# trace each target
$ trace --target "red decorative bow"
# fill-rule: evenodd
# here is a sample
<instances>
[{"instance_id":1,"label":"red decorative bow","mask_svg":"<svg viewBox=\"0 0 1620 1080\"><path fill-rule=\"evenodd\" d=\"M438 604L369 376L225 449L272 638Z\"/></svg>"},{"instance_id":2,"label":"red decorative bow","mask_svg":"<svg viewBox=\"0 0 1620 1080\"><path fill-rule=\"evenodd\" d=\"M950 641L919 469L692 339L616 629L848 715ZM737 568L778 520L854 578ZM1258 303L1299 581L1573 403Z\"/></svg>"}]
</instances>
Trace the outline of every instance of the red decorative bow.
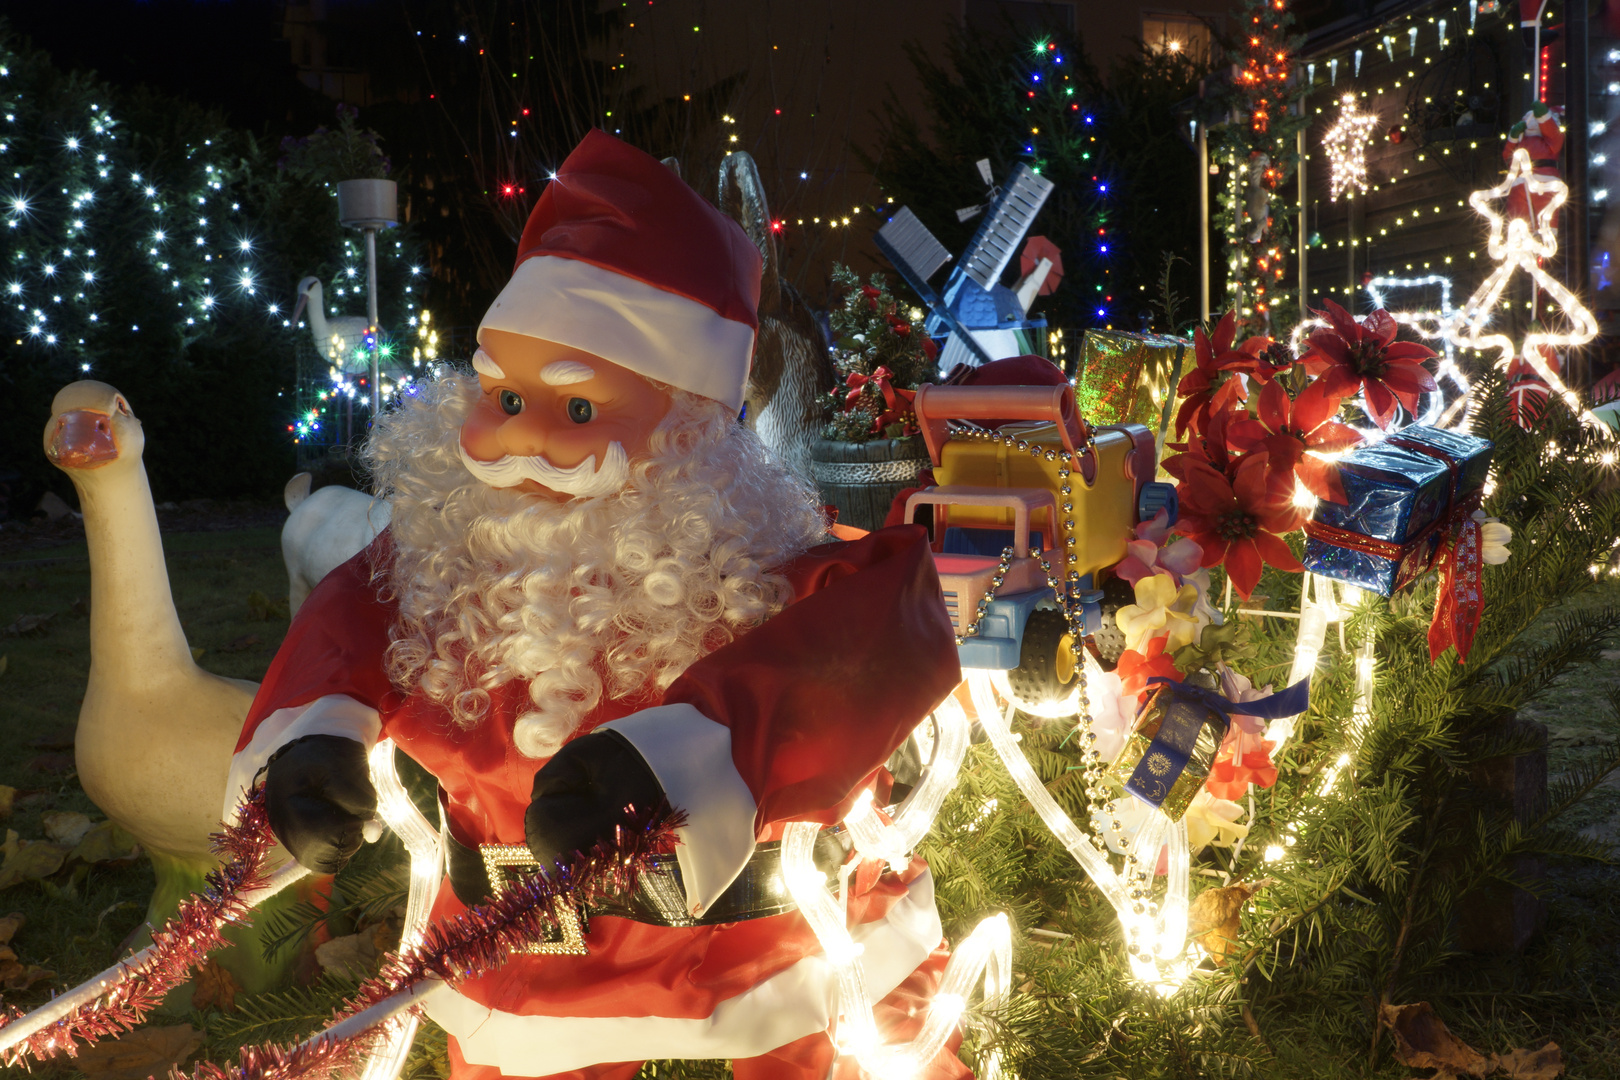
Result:
<instances>
[{"instance_id":1,"label":"red decorative bow","mask_svg":"<svg viewBox=\"0 0 1620 1080\"><path fill-rule=\"evenodd\" d=\"M1466 661L1480 620L1483 604L1481 585L1482 546L1480 523L1464 512L1454 514L1446 535L1442 538L1434 565L1440 576L1434 615L1428 633L1432 663L1449 646L1455 647L1459 661Z\"/></svg>"},{"instance_id":2,"label":"red decorative bow","mask_svg":"<svg viewBox=\"0 0 1620 1080\"><path fill-rule=\"evenodd\" d=\"M846 411L855 407L865 392L868 384L874 385L883 398L885 407L874 420L871 433L876 434L891 424L899 422L905 423L908 435L913 430L915 392L894 387L892 383L893 373L884 366L879 366L870 376L859 373L850 373L846 378L847 392L845 402Z\"/></svg>"}]
</instances>

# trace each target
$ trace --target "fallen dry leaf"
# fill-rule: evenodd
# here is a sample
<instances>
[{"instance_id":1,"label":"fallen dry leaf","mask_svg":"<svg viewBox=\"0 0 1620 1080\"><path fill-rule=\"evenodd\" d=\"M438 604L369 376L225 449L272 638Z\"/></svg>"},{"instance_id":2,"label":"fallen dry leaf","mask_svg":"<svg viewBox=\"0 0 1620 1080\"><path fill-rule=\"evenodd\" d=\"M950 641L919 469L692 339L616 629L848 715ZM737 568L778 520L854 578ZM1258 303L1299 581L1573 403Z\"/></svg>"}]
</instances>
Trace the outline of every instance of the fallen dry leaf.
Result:
<instances>
[{"instance_id":1,"label":"fallen dry leaf","mask_svg":"<svg viewBox=\"0 0 1620 1080\"><path fill-rule=\"evenodd\" d=\"M0 986L12 991L24 991L30 988L34 983L54 978L55 972L34 964L24 964L14 959L0 961Z\"/></svg>"},{"instance_id":2,"label":"fallen dry leaf","mask_svg":"<svg viewBox=\"0 0 1620 1080\"><path fill-rule=\"evenodd\" d=\"M75 755L55 752L37 755L28 762L29 771L51 774L63 774L73 772L76 767Z\"/></svg>"},{"instance_id":3,"label":"fallen dry leaf","mask_svg":"<svg viewBox=\"0 0 1620 1080\"><path fill-rule=\"evenodd\" d=\"M214 959L208 959L193 980L194 989L191 1003L194 1010L203 1011L212 1008L225 1012L235 1012L235 999L239 986L233 976Z\"/></svg>"},{"instance_id":4,"label":"fallen dry leaf","mask_svg":"<svg viewBox=\"0 0 1620 1080\"><path fill-rule=\"evenodd\" d=\"M1560 1048L1553 1042L1549 1042L1539 1050L1515 1049L1496 1057L1495 1062L1508 1080L1552 1080L1562 1074L1564 1069Z\"/></svg>"},{"instance_id":5,"label":"fallen dry leaf","mask_svg":"<svg viewBox=\"0 0 1620 1080\"><path fill-rule=\"evenodd\" d=\"M71 853L70 858L89 863L104 863L133 858L140 854L136 838L109 820L98 824L85 833Z\"/></svg>"},{"instance_id":6,"label":"fallen dry leaf","mask_svg":"<svg viewBox=\"0 0 1620 1080\"><path fill-rule=\"evenodd\" d=\"M4 848L4 859L0 866L0 891L23 881L44 878L60 869L66 858L68 849L45 841L19 842L14 830L8 830L8 837Z\"/></svg>"},{"instance_id":7,"label":"fallen dry leaf","mask_svg":"<svg viewBox=\"0 0 1620 1080\"><path fill-rule=\"evenodd\" d=\"M15 912L0 919L0 944L9 943L20 929L26 923L26 916L19 912Z\"/></svg>"},{"instance_id":8,"label":"fallen dry leaf","mask_svg":"<svg viewBox=\"0 0 1620 1080\"><path fill-rule=\"evenodd\" d=\"M46 613L42 614L24 614L0 630L0 636L21 636L43 631L51 620L55 617L55 613Z\"/></svg>"},{"instance_id":9,"label":"fallen dry leaf","mask_svg":"<svg viewBox=\"0 0 1620 1080\"><path fill-rule=\"evenodd\" d=\"M363 932L334 938L317 946L315 951L316 959L324 969L338 976L365 979L375 972L379 954L374 933Z\"/></svg>"},{"instance_id":10,"label":"fallen dry leaf","mask_svg":"<svg viewBox=\"0 0 1620 1080\"><path fill-rule=\"evenodd\" d=\"M114 1040L106 1040L80 1049L74 1063L90 1080L147 1080L151 1076L165 1076L171 1067L182 1064L202 1043L202 1037L190 1024L171 1027L143 1027Z\"/></svg>"},{"instance_id":11,"label":"fallen dry leaf","mask_svg":"<svg viewBox=\"0 0 1620 1080\"><path fill-rule=\"evenodd\" d=\"M76 727L72 725L57 725L37 735L26 743L32 748L43 750L70 750L74 748L76 739Z\"/></svg>"},{"instance_id":12,"label":"fallen dry leaf","mask_svg":"<svg viewBox=\"0 0 1620 1080\"><path fill-rule=\"evenodd\" d=\"M1239 935L1242 907L1255 891L1247 886L1236 885L1223 888L1211 888L1199 894L1190 904L1188 913L1189 931L1196 941L1217 964L1222 963Z\"/></svg>"},{"instance_id":13,"label":"fallen dry leaf","mask_svg":"<svg viewBox=\"0 0 1620 1080\"><path fill-rule=\"evenodd\" d=\"M93 826L88 815L74 811L51 811L43 814L41 820L42 828L47 840L70 847L77 845Z\"/></svg>"},{"instance_id":14,"label":"fallen dry leaf","mask_svg":"<svg viewBox=\"0 0 1620 1080\"><path fill-rule=\"evenodd\" d=\"M1406 1005L1383 1005L1380 1012L1395 1041L1395 1058L1402 1064L1418 1068L1437 1069L1436 1078L1459 1076L1485 1077L1494 1067L1494 1059L1483 1055L1453 1035L1427 1002L1418 1002Z\"/></svg>"},{"instance_id":15,"label":"fallen dry leaf","mask_svg":"<svg viewBox=\"0 0 1620 1080\"><path fill-rule=\"evenodd\" d=\"M237 638L225 645L217 647L216 651L222 653L236 653L245 651L259 645L261 638L256 634L248 634Z\"/></svg>"},{"instance_id":16,"label":"fallen dry leaf","mask_svg":"<svg viewBox=\"0 0 1620 1080\"><path fill-rule=\"evenodd\" d=\"M15 801L17 794L17 789L6 785L0 785L0 820L8 819L15 807Z\"/></svg>"}]
</instances>

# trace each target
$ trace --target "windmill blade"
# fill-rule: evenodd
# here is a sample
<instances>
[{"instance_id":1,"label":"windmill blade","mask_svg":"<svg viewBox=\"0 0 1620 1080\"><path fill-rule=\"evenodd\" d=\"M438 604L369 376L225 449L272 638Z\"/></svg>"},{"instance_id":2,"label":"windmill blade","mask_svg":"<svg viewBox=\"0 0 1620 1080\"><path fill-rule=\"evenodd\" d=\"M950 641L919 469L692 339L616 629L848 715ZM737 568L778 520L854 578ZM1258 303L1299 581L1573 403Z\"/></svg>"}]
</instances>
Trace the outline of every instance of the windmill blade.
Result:
<instances>
[{"instance_id":1,"label":"windmill blade","mask_svg":"<svg viewBox=\"0 0 1620 1080\"><path fill-rule=\"evenodd\" d=\"M876 234L875 239L879 248L915 288L912 276L924 283L951 257L948 251L930 232L908 207L902 207Z\"/></svg>"},{"instance_id":2,"label":"windmill blade","mask_svg":"<svg viewBox=\"0 0 1620 1080\"><path fill-rule=\"evenodd\" d=\"M959 266L961 272L987 291L996 285L1054 187L1053 183L1020 163L1004 186L973 238Z\"/></svg>"},{"instance_id":3,"label":"windmill blade","mask_svg":"<svg viewBox=\"0 0 1620 1080\"><path fill-rule=\"evenodd\" d=\"M984 363L990 362L990 358L955 317L926 280L952 257L908 207L903 207L873 236L876 246L930 309L941 317L952 330L952 341L960 339L966 347Z\"/></svg>"}]
</instances>

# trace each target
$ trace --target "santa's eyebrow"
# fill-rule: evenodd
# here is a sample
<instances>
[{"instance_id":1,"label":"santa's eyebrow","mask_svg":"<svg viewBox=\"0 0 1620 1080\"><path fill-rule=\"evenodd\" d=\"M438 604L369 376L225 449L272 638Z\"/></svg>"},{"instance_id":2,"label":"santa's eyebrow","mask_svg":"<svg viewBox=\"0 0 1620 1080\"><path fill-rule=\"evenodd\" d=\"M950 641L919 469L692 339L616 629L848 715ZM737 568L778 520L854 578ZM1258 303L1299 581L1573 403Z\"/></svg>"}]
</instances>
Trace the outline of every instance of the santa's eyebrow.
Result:
<instances>
[{"instance_id":1,"label":"santa's eyebrow","mask_svg":"<svg viewBox=\"0 0 1620 1080\"><path fill-rule=\"evenodd\" d=\"M541 371L539 377L543 383L553 386L564 386L587 381L595 378L596 373L590 365L582 362L569 360L559 360L546 365Z\"/></svg>"},{"instance_id":2,"label":"santa's eyebrow","mask_svg":"<svg viewBox=\"0 0 1620 1080\"><path fill-rule=\"evenodd\" d=\"M476 373L494 379L502 379L506 378L505 372L495 360L481 348L475 351L472 358L472 365Z\"/></svg>"}]
</instances>

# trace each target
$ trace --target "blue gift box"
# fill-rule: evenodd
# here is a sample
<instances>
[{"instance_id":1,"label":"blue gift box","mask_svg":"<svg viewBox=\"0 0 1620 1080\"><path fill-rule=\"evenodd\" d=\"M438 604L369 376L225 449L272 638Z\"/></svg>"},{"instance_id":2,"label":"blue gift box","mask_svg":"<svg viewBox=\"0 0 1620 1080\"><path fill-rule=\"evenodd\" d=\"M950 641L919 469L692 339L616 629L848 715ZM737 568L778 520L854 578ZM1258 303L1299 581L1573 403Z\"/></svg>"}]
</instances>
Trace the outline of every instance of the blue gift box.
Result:
<instances>
[{"instance_id":1,"label":"blue gift box","mask_svg":"<svg viewBox=\"0 0 1620 1080\"><path fill-rule=\"evenodd\" d=\"M1460 432L1413 425L1381 441L1353 449L1340 458L1339 468L1348 503L1319 502L1311 523L1377 540L1388 554L1360 551L1308 533L1304 562L1306 570L1389 596L1428 570L1445 531L1434 526L1455 507L1477 499L1490 465L1492 443Z\"/></svg>"}]
</instances>

